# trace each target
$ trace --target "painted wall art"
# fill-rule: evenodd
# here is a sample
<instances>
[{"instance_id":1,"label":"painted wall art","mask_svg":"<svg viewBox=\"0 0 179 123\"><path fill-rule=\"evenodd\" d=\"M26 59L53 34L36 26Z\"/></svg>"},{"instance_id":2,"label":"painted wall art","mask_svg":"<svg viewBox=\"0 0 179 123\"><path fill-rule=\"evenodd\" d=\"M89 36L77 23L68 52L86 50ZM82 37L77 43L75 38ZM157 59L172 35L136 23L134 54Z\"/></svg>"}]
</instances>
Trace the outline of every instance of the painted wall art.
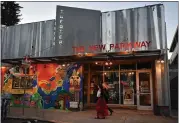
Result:
<instances>
[{"instance_id":1,"label":"painted wall art","mask_svg":"<svg viewBox=\"0 0 179 123\"><path fill-rule=\"evenodd\" d=\"M70 102L76 102L79 104L82 100L82 83L83 79L82 72L82 68L81 64L75 63L59 65L54 63L51 63L47 64L32 64L29 69L29 73L28 74L31 81L31 84L32 88L26 89L25 90L25 95L24 93L24 89L18 88L20 89L14 88L16 89L12 88L12 86L16 79L16 85L18 85L18 82L22 81L22 76L16 77L10 74L8 68L4 75L6 82L4 81L3 86L2 88L3 92L11 94L11 106L20 107L24 106L27 107L35 107L47 109L57 109L68 110L70 107ZM18 76L19 75L21 74L17 72Z\"/></svg>"}]
</instances>

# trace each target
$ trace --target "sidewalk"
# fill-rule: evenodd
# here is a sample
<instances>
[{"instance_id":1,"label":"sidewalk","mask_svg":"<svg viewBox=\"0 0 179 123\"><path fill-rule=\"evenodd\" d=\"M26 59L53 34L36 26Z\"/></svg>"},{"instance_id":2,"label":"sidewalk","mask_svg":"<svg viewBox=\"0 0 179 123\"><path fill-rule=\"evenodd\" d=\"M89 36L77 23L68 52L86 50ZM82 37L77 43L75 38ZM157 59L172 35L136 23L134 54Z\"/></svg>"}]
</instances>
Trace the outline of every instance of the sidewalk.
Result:
<instances>
[{"instance_id":1,"label":"sidewalk","mask_svg":"<svg viewBox=\"0 0 179 123\"><path fill-rule=\"evenodd\" d=\"M114 110L114 112L113 116L108 116L107 119L94 119L94 118L96 114L95 110L91 110L75 112L70 112L55 110L49 110L51 109L46 110L38 109L40 110L27 108L25 110L24 116L21 115L23 115L22 110L22 108L11 108L10 111L9 117L13 117L30 118L36 118L40 120L44 120L53 121L57 123L96 123L100 122L105 123L177 123L178 118L173 118L158 116L154 116L152 112L146 111L127 110L122 109L124 110L118 109Z\"/></svg>"}]
</instances>

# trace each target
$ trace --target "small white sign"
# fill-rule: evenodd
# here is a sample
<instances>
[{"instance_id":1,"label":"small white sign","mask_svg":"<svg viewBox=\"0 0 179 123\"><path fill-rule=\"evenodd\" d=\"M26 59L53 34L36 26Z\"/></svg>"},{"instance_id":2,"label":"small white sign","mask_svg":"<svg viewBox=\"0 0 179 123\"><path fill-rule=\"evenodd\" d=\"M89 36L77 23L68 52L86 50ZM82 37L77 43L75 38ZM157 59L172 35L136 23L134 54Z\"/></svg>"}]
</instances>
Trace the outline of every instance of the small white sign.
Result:
<instances>
[{"instance_id":1,"label":"small white sign","mask_svg":"<svg viewBox=\"0 0 179 123\"><path fill-rule=\"evenodd\" d=\"M78 102L70 102L70 108L78 108Z\"/></svg>"},{"instance_id":2,"label":"small white sign","mask_svg":"<svg viewBox=\"0 0 179 123\"><path fill-rule=\"evenodd\" d=\"M134 90L131 88L124 88L123 93L124 91L124 98L123 96L124 104L130 105L133 105L134 103Z\"/></svg>"}]
</instances>

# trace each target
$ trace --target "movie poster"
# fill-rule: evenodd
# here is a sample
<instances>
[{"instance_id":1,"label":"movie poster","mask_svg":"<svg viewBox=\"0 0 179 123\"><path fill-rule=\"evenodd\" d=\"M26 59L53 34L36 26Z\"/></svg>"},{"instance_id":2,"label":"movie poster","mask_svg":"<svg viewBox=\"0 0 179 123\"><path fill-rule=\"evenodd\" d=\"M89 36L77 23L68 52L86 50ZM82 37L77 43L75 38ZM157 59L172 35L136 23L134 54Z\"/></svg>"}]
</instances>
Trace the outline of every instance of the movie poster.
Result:
<instances>
[{"instance_id":1,"label":"movie poster","mask_svg":"<svg viewBox=\"0 0 179 123\"><path fill-rule=\"evenodd\" d=\"M134 89L133 88L125 87L124 87L123 91L124 95L123 100L124 100L124 104L130 105L134 105Z\"/></svg>"}]
</instances>

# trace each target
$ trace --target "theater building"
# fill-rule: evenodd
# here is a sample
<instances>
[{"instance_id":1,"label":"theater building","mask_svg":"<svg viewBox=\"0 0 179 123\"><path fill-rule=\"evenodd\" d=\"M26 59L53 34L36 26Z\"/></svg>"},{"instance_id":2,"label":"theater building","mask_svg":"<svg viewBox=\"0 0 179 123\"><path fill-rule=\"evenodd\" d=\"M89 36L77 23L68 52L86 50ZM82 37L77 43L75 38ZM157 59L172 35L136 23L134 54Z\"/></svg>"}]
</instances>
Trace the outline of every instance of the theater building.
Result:
<instances>
[{"instance_id":1,"label":"theater building","mask_svg":"<svg viewBox=\"0 0 179 123\"><path fill-rule=\"evenodd\" d=\"M45 21L18 25L2 28L1 33L2 31L2 62L20 66L22 58L28 54L31 62L31 66L28 71L29 76L35 74L37 78L28 82L34 81L32 89L27 91L30 96L36 93L44 100L45 104L38 104L43 108L49 108L53 107L56 100L62 100L60 104L67 108L74 108L82 105L84 109L95 106L97 89L96 84L105 82L108 83L110 96L109 105L114 108L128 108L140 110L151 110L155 111L155 107L169 107L168 76L168 70L166 30L164 11L164 6L160 4L150 6L105 12L76 8L57 6L56 19ZM16 84L15 89L20 88L20 84ZM69 91L71 93L73 98L67 96ZM66 95L61 93L65 91ZM12 86L14 81L12 78ZM15 92L11 90L9 93Z\"/></svg>"}]
</instances>

